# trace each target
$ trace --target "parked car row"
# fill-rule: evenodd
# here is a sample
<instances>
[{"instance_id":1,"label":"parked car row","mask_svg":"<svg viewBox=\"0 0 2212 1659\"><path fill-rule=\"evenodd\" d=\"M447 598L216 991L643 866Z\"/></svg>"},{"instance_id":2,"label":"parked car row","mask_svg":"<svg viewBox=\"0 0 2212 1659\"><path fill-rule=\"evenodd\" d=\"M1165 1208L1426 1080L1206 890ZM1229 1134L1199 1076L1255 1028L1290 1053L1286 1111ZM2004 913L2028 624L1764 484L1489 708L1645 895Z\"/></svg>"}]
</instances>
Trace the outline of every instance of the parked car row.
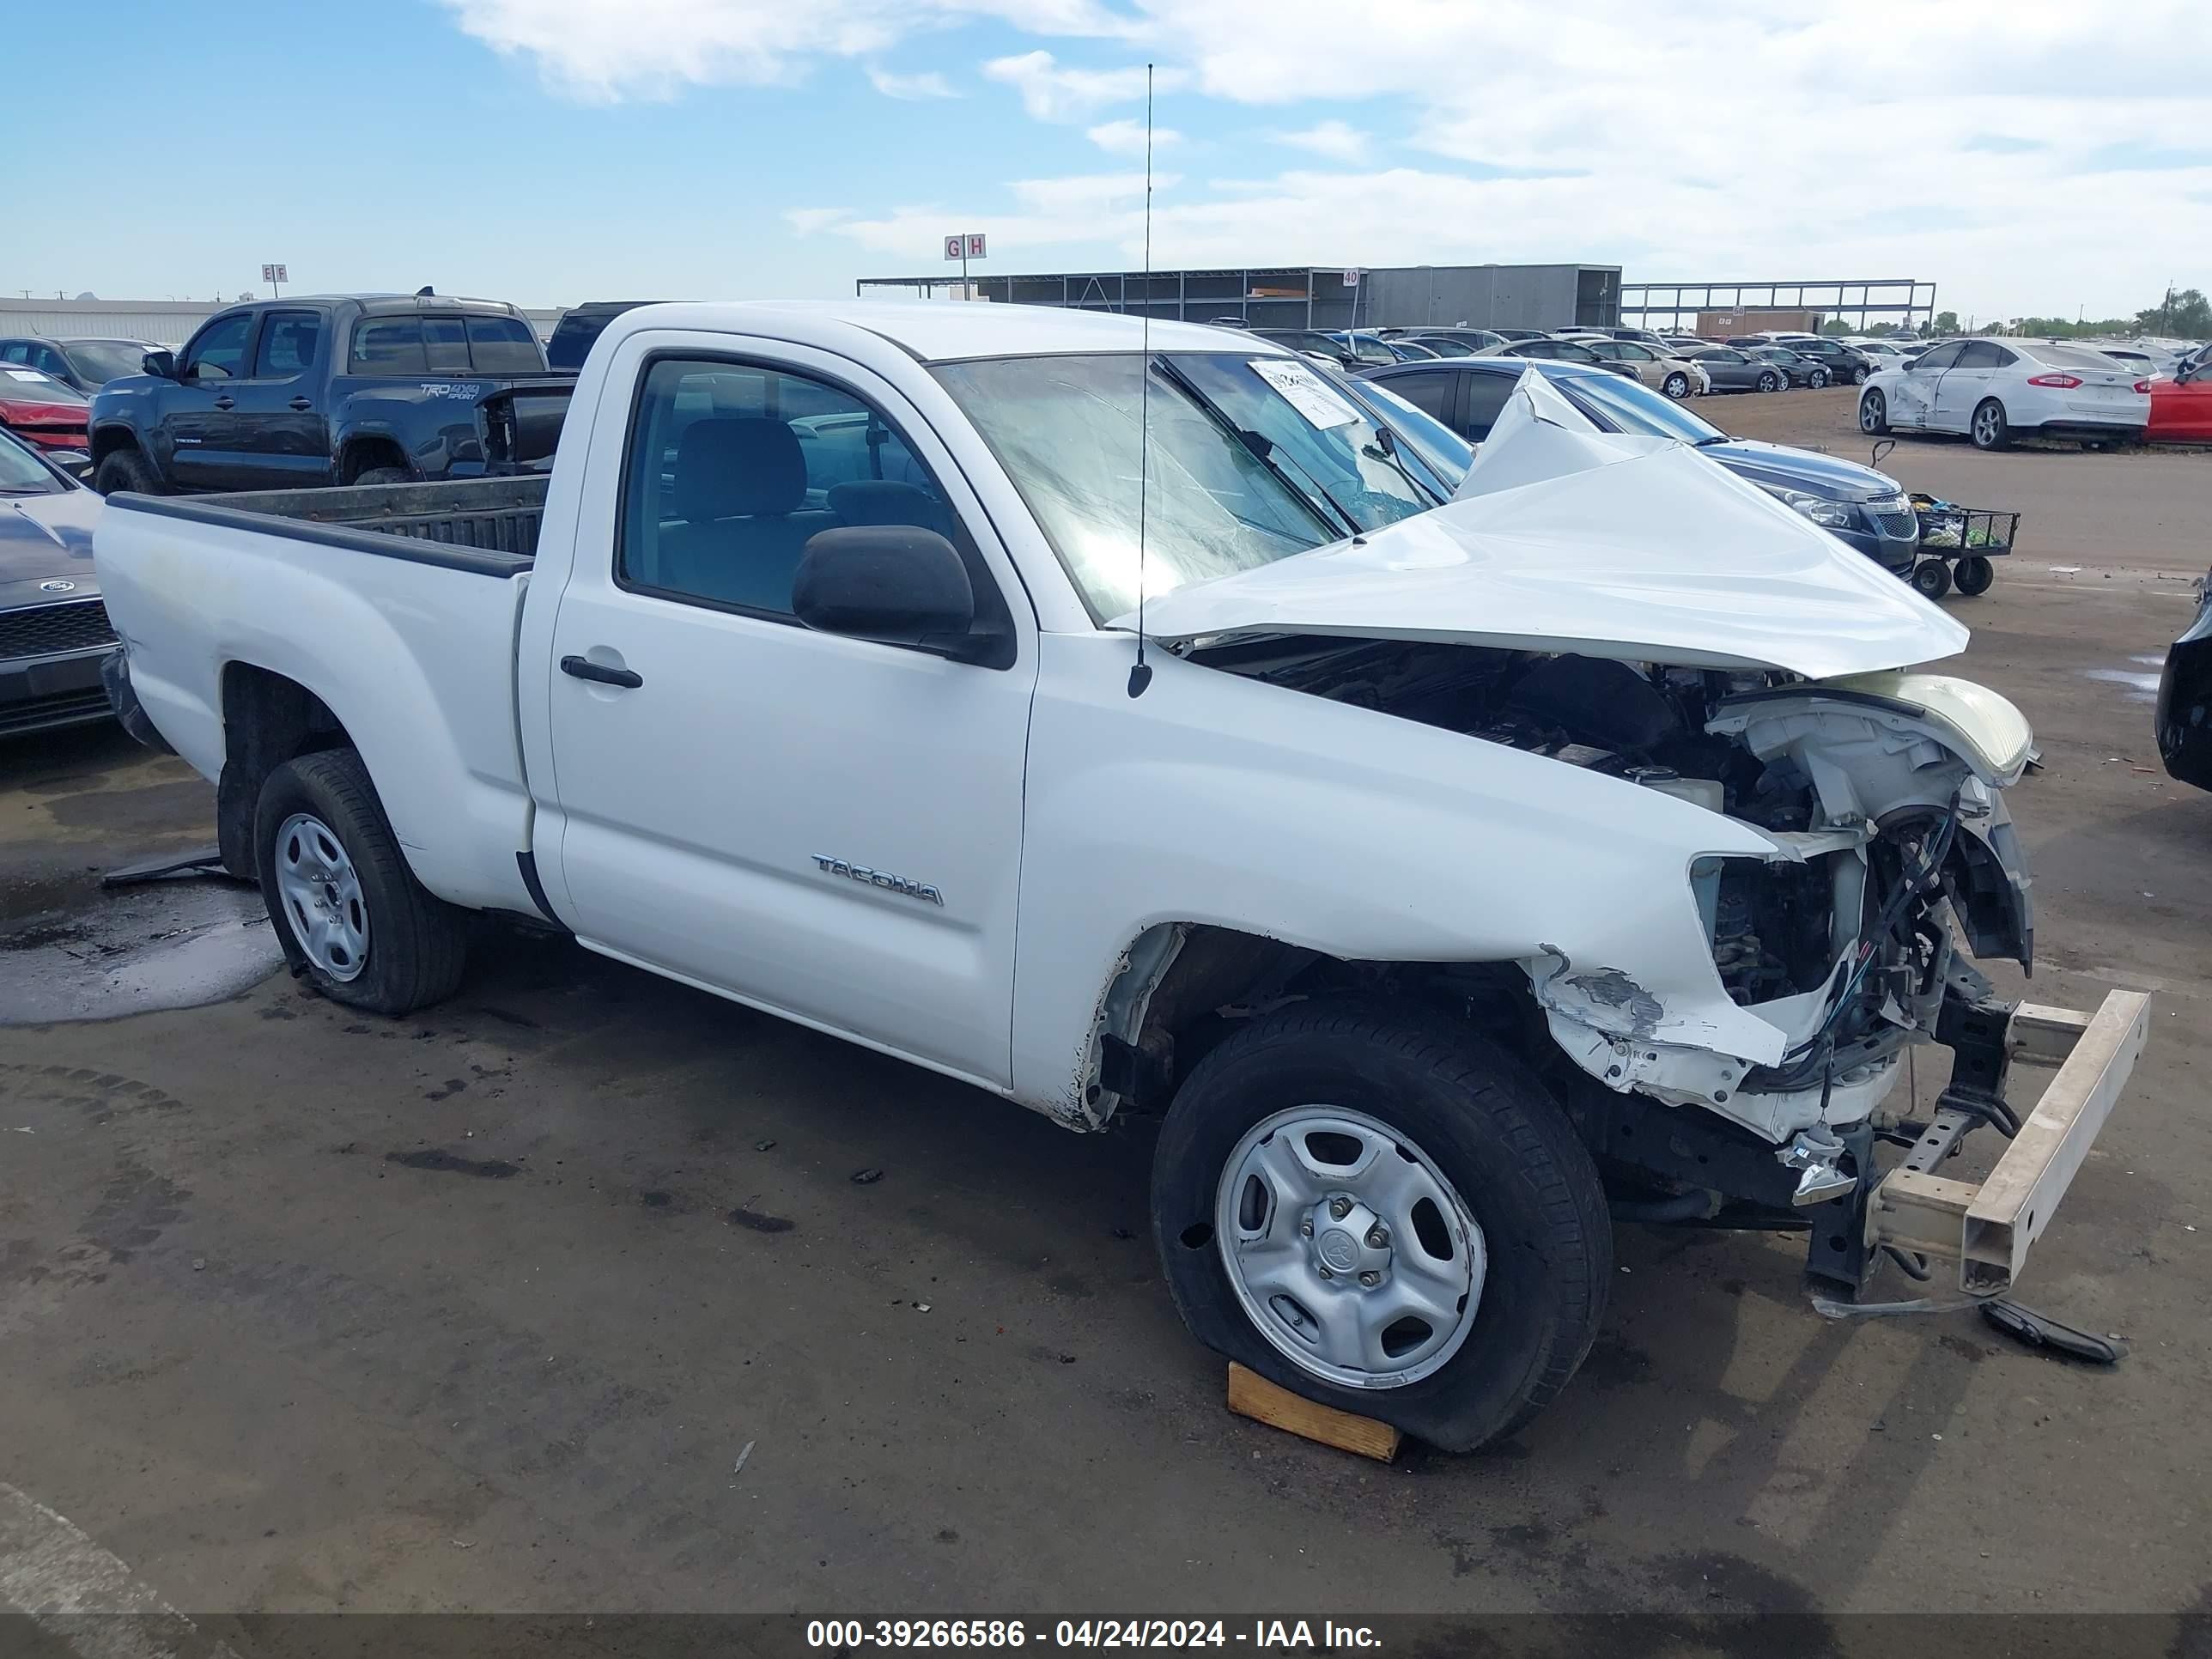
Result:
<instances>
[{"instance_id":1,"label":"parked car row","mask_svg":"<svg viewBox=\"0 0 2212 1659\"><path fill-rule=\"evenodd\" d=\"M1902 368L1881 369L1860 389L1859 428L1871 437L1896 430L1946 432L1966 435L1982 450L2002 449L2022 435L2072 439L2094 447L2143 441L2151 420L2151 384L2100 351L2083 345L2011 338L1977 338L1938 343Z\"/></svg>"}]
</instances>

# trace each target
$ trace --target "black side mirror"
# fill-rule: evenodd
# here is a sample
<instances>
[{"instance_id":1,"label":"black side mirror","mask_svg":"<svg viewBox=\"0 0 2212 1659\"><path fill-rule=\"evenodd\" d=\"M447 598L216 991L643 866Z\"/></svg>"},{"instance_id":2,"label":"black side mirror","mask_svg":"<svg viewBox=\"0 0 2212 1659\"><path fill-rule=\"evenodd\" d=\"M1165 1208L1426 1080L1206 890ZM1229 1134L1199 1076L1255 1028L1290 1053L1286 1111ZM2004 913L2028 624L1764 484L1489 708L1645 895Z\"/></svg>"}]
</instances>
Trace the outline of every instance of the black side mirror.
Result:
<instances>
[{"instance_id":1,"label":"black side mirror","mask_svg":"<svg viewBox=\"0 0 2212 1659\"><path fill-rule=\"evenodd\" d=\"M801 622L817 631L920 648L960 660L977 660L990 653L991 635L977 634L974 586L961 556L943 535L915 526L890 525L843 527L820 532L807 541L793 583L793 609Z\"/></svg>"},{"instance_id":2,"label":"black side mirror","mask_svg":"<svg viewBox=\"0 0 2212 1659\"><path fill-rule=\"evenodd\" d=\"M174 354L165 349L147 352L142 359L142 371L149 375L168 380L177 379L177 367Z\"/></svg>"}]
</instances>

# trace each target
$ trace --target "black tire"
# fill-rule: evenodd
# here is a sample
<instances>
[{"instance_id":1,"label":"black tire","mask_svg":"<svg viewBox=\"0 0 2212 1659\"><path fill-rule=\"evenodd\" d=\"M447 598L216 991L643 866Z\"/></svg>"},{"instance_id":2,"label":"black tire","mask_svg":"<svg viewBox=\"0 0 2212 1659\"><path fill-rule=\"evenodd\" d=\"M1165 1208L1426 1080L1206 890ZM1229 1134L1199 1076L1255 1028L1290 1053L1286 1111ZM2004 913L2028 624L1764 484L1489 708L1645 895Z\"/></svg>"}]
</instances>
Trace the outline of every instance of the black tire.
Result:
<instances>
[{"instance_id":1,"label":"black tire","mask_svg":"<svg viewBox=\"0 0 2212 1659\"><path fill-rule=\"evenodd\" d=\"M1863 386L1870 377L1873 371L1869 367L1861 366L1853 370L1851 379L1854 385Z\"/></svg>"},{"instance_id":2,"label":"black tire","mask_svg":"<svg viewBox=\"0 0 2212 1659\"><path fill-rule=\"evenodd\" d=\"M414 481L411 474L406 468L388 466L367 469L358 475L354 481L358 485L374 485L404 483Z\"/></svg>"},{"instance_id":3,"label":"black tire","mask_svg":"<svg viewBox=\"0 0 2212 1659\"><path fill-rule=\"evenodd\" d=\"M1952 587L1952 576L1948 564L1942 559L1923 559L1915 565L1909 579L1911 586L1925 598L1932 601L1941 600Z\"/></svg>"},{"instance_id":4,"label":"black tire","mask_svg":"<svg viewBox=\"0 0 2212 1659\"><path fill-rule=\"evenodd\" d=\"M1975 447L1984 451L1996 451L2009 447L2011 433L2003 407L1998 399L1990 398L1978 404L1970 420L1969 436Z\"/></svg>"},{"instance_id":5,"label":"black tire","mask_svg":"<svg viewBox=\"0 0 2212 1659\"><path fill-rule=\"evenodd\" d=\"M1817 367L1808 372L1807 384L1814 389L1825 389L1830 383L1831 377L1826 367Z\"/></svg>"},{"instance_id":6,"label":"black tire","mask_svg":"<svg viewBox=\"0 0 2212 1659\"><path fill-rule=\"evenodd\" d=\"M255 820L257 874L276 934L295 972L333 1001L394 1017L436 1002L451 994L461 980L465 954L465 914L423 890L410 872L360 757L349 748L306 755L274 769L261 789ZM337 839L358 879L368 916L368 944L360 971L352 979L338 979L311 960L287 911L277 882L277 833L289 818L301 812L319 819Z\"/></svg>"},{"instance_id":7,"label":"black tire","mask_svg":"<svg viewBox=\"0 0 2212 1659\"><path fill-rule=\"evenodd\" d=\"M1676 400L1685 400L1691 396L1691 382L1686 375L1679 371L1668 374L1662 384L1662 392L1668 398Z\"/></svg>"},{"instance_id":8,"label":"black tire","mask_svg":"<svg viewBox=\"0 0 2212 1659\"><path fill-rule=\"evenodd\" d=\"M1993 584L1995 569L1992 561L1985 556L1969 556L1959 559L1953 572L1953 581L1959 593L1966 597L1977 597L1987 592Z\"/></svg>"},{"instance_id":9,"label":"black tire","mask_svg":"<svg viewBox=\"0 0 2212 1659\"><path fill-rule=\"evenodd\" d=\"M1301 1395L1384 1421L1446 1450L1468 1451L1519 1426L1564 1389L1589 1350L1601 1317L1612 1272L1612 1227L1596 1170L1562 1109L1534 1075L1504 1050L1439 1016L1351 1001L1297 1004L1254 1019L1206 1056L1181 1088L1163 1126L1152 1170L1152 1226L1173 1298L1190 1330L1206 1346ZM1303 1369L1263 1334L1239 1301L1212 1231L1225 1162L1249 1129L1279 1110L1319 1102L1360 1111L1415 1142L1448 1179L1482 1229L1488 1263L1474 1324L1458 1349L1435 1371L1402 1387L1344 1388Z\"/></svg>"},{"instance_id":10,"label":"black tire","mask_svg":"<svg viewBox=\"0 0 2212 1659\"><path fill-rule=\"evenodd\" d=\"M169 492L150 462L136 447L125 447L112 451L99 462L92 480L94 491L103 495L120 492L161 495Z\"/></svg>"},{"instance_id":11,"label":"black tire","mask_svg":"<svg viewBox=\"0 0 2212 1659\"><path fill-rule=\"evenodd\" d=\"M1773 392L1781 389L1781 380L1775 372L1770 369L1761 374L1758 384L1758 390L1763 392Z\"/></svg>"},{"instance_id":12,"label":"black tire","mask_svg":"<svg viewBox=\"0 0 2212 1659\"><path fill-rule=\"evenodd\" d=\"M1886 435L1891 431L1887 416L1886 398L1880 390L1872 390L1863 392L1860 399L1858 418L1862 433L1874 436Z\"/></svg>"}]
</instances>

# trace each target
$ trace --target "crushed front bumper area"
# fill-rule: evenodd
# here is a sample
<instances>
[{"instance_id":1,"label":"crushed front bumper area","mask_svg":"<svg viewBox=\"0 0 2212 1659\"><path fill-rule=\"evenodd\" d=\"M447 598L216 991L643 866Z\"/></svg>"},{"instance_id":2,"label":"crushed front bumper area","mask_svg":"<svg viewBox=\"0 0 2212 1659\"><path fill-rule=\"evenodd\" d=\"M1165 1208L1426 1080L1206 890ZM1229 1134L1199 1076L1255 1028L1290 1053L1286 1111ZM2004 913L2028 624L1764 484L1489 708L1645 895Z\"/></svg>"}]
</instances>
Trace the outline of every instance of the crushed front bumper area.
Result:
<instances>
[{"instance_id":1,"label":"crushed front bumper area","mask_svg":"<svg viewBox=\"0 0 2212 1659\"><path fill-rule=\"evenodd\" d=\"M2121 1095L2148 1039L2149 999L2142 994L2114 990L2094 1014L2026 1004L2011 1009L1996 1030L1975 1032L1967 1042L1955 1045L1954 1074L1935 1115L1902 1163L1874 1181L1864 1207L1868 1254L1885 1248L1957 1265L1959 1289L1978 1298L2001 1295L2011 1288ZM1968 1131L1986 1121L2006 1127L2000 1100L2007 1063L2014 1060L2057 1066L2033 1109L2020 1118L2003 1155L1979 1183L1935 1174Z\"/></svg>"}]
</instances>

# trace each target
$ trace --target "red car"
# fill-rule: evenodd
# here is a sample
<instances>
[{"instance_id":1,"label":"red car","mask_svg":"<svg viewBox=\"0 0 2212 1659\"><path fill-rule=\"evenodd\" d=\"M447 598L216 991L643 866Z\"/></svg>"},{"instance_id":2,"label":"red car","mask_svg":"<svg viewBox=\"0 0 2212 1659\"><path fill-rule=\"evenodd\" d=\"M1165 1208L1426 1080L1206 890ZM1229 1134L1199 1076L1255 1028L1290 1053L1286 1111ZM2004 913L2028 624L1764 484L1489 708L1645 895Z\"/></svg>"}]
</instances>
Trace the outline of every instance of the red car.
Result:
<instances>
[{"instance_id":1,"label":"red car","mask_svg":"<svg viewBox=\"0 0 2212 1659\"><path fill-rule=\"evenodd\" d=\"M88 400L76 390L41 370L10 364L0 364L0 428L5 428L52 460L76 472L89 464Z\"/></svg>"},{"instance_id":2,"label":"red car","mask_svg":"<svg viewBox=\"0 0 2212 1659\"><path fill-rule=\"evenodd\" d=\"M2150 412L2147 434L2148 441L2212 443L2212 353L2200 351L2195 358L2183 362L2170 378L2161 377L2150 381Z\"/></svg>"}]
</instances>

